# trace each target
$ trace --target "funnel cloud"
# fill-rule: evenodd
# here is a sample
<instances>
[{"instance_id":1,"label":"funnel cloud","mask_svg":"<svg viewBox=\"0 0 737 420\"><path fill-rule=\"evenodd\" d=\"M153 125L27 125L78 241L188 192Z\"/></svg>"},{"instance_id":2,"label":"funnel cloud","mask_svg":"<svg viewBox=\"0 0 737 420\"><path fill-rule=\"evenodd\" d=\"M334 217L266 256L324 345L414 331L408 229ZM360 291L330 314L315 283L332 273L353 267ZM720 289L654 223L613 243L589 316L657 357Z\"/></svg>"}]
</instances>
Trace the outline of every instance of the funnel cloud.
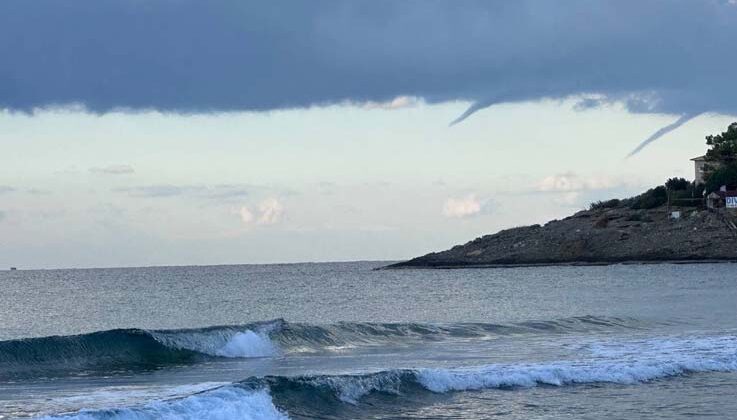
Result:
<instances>
[{"instance_id":1,"label":"funnel cloud","mask_svg":"<svg viewBox=\"0 0 737 420\"><path fill-rule=\"evenodd\" d=\"M640 143L633 151L629 153L627 157L631 157L640 152L644 148L651 143L655 141L674 130L700 115L700 113L695 113L691 114L686 114L677 119L676 121L658 130L649 137Z\"/></svg>"}]
</instances>

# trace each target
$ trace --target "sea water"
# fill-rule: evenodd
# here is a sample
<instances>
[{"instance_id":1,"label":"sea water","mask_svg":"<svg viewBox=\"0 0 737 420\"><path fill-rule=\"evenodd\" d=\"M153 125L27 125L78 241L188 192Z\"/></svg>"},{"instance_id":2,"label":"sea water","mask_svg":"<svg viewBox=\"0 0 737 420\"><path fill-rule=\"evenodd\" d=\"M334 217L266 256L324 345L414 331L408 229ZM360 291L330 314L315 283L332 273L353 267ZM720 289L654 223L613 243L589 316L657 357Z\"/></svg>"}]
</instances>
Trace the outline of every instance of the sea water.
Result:
<instances>
[{"instance_id":1,"label":"sea water","mask_svg":"<svg viewBox=\"0 0 737 420\"><path fill-rule=\"evenodd\" d=\"M737 418L737 266L731 264L651 265L435 270L374 270L385 262L134 268L0 272L0 418L33 417L81 419L262 419L459 418L464 419Z\"/></svg>"}]
</instances>

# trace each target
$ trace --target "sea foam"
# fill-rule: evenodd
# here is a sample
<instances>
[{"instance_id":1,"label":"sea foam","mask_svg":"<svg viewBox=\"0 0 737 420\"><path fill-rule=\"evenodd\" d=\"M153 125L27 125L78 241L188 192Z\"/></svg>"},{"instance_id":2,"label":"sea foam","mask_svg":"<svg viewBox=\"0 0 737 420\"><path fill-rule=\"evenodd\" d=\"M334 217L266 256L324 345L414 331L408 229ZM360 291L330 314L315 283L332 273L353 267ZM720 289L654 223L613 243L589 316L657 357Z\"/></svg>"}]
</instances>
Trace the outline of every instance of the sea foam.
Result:
<instances>
[{"instance_id":1,"label":"sea foam","mask_svg":"<svg viewBox=\"0 0 737 420\"><path fill-rule=\"evenodd\" d=\"M691 373L704 372L737 372L737 336L721 336L714 337L662 338L620 343L616 342L604 342L585 346L590 352L588 357L570 361L509 364L496 364L473 368L459 369L422 369L417 371L416 378L423 387L434 392L440 392L547 385L557 386L592 383L608 383L631 384Z\"/></svg>"},{"instance_id":2,"label":"sea foam","mask_svg":"<svg viewBox=\"0 0 737 420\"><path fill-rule=\"evenodd\" d=\"M231 386L225 386L214 390L192 395L182 399L163 401L155 401L138 407L98 410L84 410L74 414L54 417L45 417L44 419L92 420L101 419L134 420L163 419L168 420L180 419L184 420L191 419L203 420L214 419L271 420L285 420L289 418L275 406L267 390L247 390Z\"/></svg>"}]
</instances>

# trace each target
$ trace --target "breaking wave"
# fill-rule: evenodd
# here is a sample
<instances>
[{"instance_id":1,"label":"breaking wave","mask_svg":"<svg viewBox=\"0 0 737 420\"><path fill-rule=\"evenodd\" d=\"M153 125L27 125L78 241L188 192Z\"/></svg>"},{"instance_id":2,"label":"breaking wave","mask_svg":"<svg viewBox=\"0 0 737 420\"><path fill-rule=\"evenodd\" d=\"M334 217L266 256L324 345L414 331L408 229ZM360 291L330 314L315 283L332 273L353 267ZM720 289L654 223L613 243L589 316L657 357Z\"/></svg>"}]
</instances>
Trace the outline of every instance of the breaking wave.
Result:
<instances>
[{"instance_id":1,"label":"breaking wave","mask_svg":"<svg viewBox=\"0 0 737 420\"><path fill-rule=\"evenodd\" d=\"M289 414L298 417L351 417L360 413L361 406L380 407L385 403L388 408L395 407L399 398L404 403L415 403L439 394L471 390L524 388L540 386L560 386L613 383L620 384L633 384L697 373L712 372L737 372L737 336L701 337L654 339L621 343L602 343L581 348L587 353L581 359L533 363L496 364L464 368L400 369L350 375L312 375L293 377L275 376L255 377L233 384L180 399L155 402L136 407L80 412L66 416L78 419L114 418L118 419L181 418L242 418L285 419Z\"/></svg>"},{"instance_id":2,"label":"breaking wave","mask_svg":"<svg viewBox=\"0 0 737 420\"><path fill-rule=\"evenodd\" d=\"M585 316L548 321L533 321L508 325L480 323L430 324L408 323L341 323L322 325L301 324L277 320L234 326L220 326L196 329L164 330L118 329L71 336L58 336L0 341L0 380L23 377L49 376L100 371L107 373L196 363L213 358L240 358L273 357L299 352L327 352L343 348L453 339L465 339L516 334L565 333L640 328L644 324L632 319Z\"/></svg>"},{"instance_id":3,"label":"breaking wave","mask_svg":"<svg viewBox=\"0 0 737 420\"><path fill-rule=\"evenodd\" d=\"M164 330L118 329L71 336L58 336L0 341L0 380L35 376L53 376L71 373L82 373L99 371L109 373L141 369L153 369L164 366L192 364L215 357L238 358L278 356L281 352L269 337L269 332L276 326L272 321L239 327L213 327L200 329Z\"/></svg>"},{"instance_id":4,"label":"breaking wave","mask_svg":"<svg viewBox=\"0 0 737 420\"><path fill-rule=\"evenodd\" d=\"M527 363L494 364L464 368L432 368L391 370L359 375L309 376L291 378L267 377L255 381L268 385L274 395L278 396L285 391L303 387L313 388L329 393L342 402L354 404L366 395L376 392L397 395L422 390L436 393L488 389L504 389L601 383L631 384L648 382L665 378L703 372L737 372L737 336L712 337L662 338L623 342L605 342L582 346L582 359ZM242 384L254 383L252 378Z\"/></svg>"}]
</instances>

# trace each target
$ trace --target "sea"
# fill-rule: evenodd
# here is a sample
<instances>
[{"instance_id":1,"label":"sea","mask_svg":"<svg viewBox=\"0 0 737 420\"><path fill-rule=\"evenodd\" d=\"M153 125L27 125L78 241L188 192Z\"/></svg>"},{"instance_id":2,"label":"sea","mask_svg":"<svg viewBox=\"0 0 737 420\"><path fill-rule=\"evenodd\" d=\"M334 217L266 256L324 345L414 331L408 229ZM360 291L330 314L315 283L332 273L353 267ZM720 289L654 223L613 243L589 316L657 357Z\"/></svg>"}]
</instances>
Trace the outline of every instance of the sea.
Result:
<instances>
[{"instance_id":1,"label":"sea","mask_svg":"<svg viewBox=\"0 0 737 420\"><path fill-rule=\"evenodd\" d=\"M0 271L0 418L89 419L722 419L737 419L737 264L683 264L544 267L434 270L424 269L378 270L385 262Z\"/></svg>"}]
</instances>

